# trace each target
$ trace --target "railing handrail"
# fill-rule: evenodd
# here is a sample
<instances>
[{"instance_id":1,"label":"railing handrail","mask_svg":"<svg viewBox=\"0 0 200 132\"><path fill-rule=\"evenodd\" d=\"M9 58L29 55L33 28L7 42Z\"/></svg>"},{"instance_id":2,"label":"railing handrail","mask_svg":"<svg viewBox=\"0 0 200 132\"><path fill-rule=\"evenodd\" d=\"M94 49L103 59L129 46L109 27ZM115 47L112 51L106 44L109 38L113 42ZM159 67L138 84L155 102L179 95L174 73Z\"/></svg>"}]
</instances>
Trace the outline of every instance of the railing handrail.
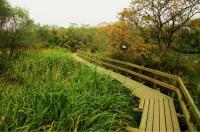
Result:
<instances>
[{"instance_id":1,"label":"railing handrail","mask_svg":"<svg viewBox=\"0 0 200 132\"><path fill-rule=\"evenodd\" d=\"M180 89L186 99L187 103L188 103L191 110L198 125L200 126L200 112L196 105L195 105L194 101L186 87L183 82L181 78L178 76L167 73L152 69L141 66L127 62L122 61L108 58L102 57L92 54L80 51L77 52L83 54L90 56L91 56L105 60L116 63L125 65L130 66L134 68L136 68L140 70L146 71L151 73L154 74L164 77L166 77L166 78L175 80L179 85L180 87ZM142 75L138 77L140 77L146 79L146 78L142 77L146 75L144 75L140 73L136 73L138 74L132 74L136 76L138 75ZM125 72L132 73L130 70L125 69L128 70ZM150 81L154 83L156 82L152 81ZM173 85L167 84L171 86ZM180 98L181 100L183 99L181 98ZM188 110L186 113L188 112L189 114ZM122 68L121 70L123 70ZM159 81L158 79L157 81ZM176 91L177 93L177 90Z\"/></svg>"},{"instance_id":2,"label":"railing handrail","mask_svg":"<svg viewBox=\"0 0 200 132\"><path fill-rule=\"evenodd\" d=\"M102 59L117 63L126 65L130 66L134 68L141 69L141 70L149 72L155 74L168 78L175 79L179 78L178 77L178 76L163 72L162 72L158 70L153 69L142 66L127 62L113 59L99 56L84 52L80 51L77 52L82 52L82 53L94 56Z\"/></svg>"},{"instance_id":3,"label":"railing handrail","mask_svg":"<svg viewBox=\"0 0 200 132\"><path fill-rule=\"evenodd\" d=\"M94 61L105 65L119 70L122 71L127 72L125 73L129 73L140 78L142 78L149 81L154 83L155 84L162 86L169 89L170 90L175 91L176 89L177 88L164 82L162 82L153 78L147 76L133 71L120 67L113 65L109 63L104 62L96 60L92 60Z\"/></svg>"},{"instance_id":4,"label":"railing handrail","mask_svg":"<svg viewBox=\"0 0 200 132\"><path fill-rule=\"evenodd\" d=\"M179 76L178 78L178 82L185 97L189 105L189 106L192 111L192 112L194 115L199 126L200 126L200 112L196 105L195 105L194 101L186 87L183 82L181 78Z\"/></svg>"}]
</instances>

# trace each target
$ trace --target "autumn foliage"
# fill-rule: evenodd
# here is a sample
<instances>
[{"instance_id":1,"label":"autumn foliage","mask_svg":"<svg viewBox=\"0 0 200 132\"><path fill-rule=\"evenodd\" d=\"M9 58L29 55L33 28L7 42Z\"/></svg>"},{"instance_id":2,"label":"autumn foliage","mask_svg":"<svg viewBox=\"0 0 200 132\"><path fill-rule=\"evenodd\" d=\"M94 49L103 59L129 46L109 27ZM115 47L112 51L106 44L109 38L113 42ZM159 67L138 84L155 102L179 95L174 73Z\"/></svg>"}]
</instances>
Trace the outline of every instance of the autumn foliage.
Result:
<instances>
[{"instance_id":1,"label":"autumn foliage","mask_svg":"<svg viewBox=\"0 0 200 132\"><path fill-rule=\"evenodd\" d=\"M132 30L130 26L127 23L120 21L119 22L109 23L103 25L100 29L101 33L103 33L109 38L108 51L114 58L122 59L123 60L127 60L131 61L138 56L150 54L152 53L153 47L151 44L146 44L143 37L141 35L137 30Z\"/></svg>"}]
</instances>

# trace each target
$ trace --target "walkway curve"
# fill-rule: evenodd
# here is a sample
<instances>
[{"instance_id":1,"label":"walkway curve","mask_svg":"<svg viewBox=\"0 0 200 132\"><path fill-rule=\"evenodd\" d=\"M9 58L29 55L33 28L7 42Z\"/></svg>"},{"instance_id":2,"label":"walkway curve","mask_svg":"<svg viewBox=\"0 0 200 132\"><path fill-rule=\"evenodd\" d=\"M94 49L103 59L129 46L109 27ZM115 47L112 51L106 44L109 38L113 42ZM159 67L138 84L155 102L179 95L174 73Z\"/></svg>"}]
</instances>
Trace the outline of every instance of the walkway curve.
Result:
<instances>
[{"instance_id":1,"label":"walkway curve","mask_svg":"<svg viewBox=\"0 0 200 132\"><path fill-rule=\"evenodd\" d=\"M131 127L127 130L132 131L136 131L134 130L141 131L153 131L157 132L162 131L175 132L179 132L180 130L179 122L178 121L176 112L172 98L158 91L144 85L127 77L120 74L95 65L79 57L75 54L73 54L73 56L77 61L81 62L81 63L93 68L96 68L97 72L101 74L105 74L120 82L126 87L133 91L133 93L136 97L140 98L140 103L138 109L142 111L142 116L139 128L137 129L132 129Z\"/></svg>"}]
</instances>

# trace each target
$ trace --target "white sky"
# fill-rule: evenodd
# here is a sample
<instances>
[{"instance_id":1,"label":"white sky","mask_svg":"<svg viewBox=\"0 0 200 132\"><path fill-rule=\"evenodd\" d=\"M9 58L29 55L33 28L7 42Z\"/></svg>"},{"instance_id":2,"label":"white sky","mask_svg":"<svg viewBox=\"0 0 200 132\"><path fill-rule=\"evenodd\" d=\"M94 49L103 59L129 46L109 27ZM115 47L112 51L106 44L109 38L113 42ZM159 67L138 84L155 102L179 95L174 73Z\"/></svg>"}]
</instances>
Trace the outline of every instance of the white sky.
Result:
<instances>
[{"instance_id":1,"label":"white sky","mask_svg":"<svg viewBox=\"0 0 200 132\"><path fill-rule=\"evenodd\" d=\"M19 6L29 11L30 17L34 19L37 23L53 25L65 26L69 26L70 23L85 24L89 24L92 26L94 26L102 22L112 22L117 20L117 15L123 8L128 7L129 4L131 0L7 0L14 6Z\"/></svg>"}]
</instances>

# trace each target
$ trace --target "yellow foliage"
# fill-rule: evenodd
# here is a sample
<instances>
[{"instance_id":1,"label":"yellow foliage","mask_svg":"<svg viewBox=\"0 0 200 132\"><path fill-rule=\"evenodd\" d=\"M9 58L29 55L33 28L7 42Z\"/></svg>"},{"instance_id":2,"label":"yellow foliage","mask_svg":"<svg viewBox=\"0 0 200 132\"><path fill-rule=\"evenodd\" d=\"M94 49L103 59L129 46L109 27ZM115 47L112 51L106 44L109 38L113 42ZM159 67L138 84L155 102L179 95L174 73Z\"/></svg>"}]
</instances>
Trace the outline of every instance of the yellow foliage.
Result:
<instances>
[{"instance_id":1,"label":"yellow foliage","mask_svg":"<svg viewBox=\"0 0 200 132\"><path fill-rule=\"evenodd\" d=\"M108 36L110 40L108 47L109 47L108 50L112 52L111 53L127 54L131 56L139 55L144 54L144 55L149 54L153 51L153 46L150 44L144 44L144 42L143 38L137 30L134 30L130 28L128 24L122 21L118 22L111 23L105 24L103 25L105 26L101 26L100 31Z\"/></svg>"}]
</instances>

